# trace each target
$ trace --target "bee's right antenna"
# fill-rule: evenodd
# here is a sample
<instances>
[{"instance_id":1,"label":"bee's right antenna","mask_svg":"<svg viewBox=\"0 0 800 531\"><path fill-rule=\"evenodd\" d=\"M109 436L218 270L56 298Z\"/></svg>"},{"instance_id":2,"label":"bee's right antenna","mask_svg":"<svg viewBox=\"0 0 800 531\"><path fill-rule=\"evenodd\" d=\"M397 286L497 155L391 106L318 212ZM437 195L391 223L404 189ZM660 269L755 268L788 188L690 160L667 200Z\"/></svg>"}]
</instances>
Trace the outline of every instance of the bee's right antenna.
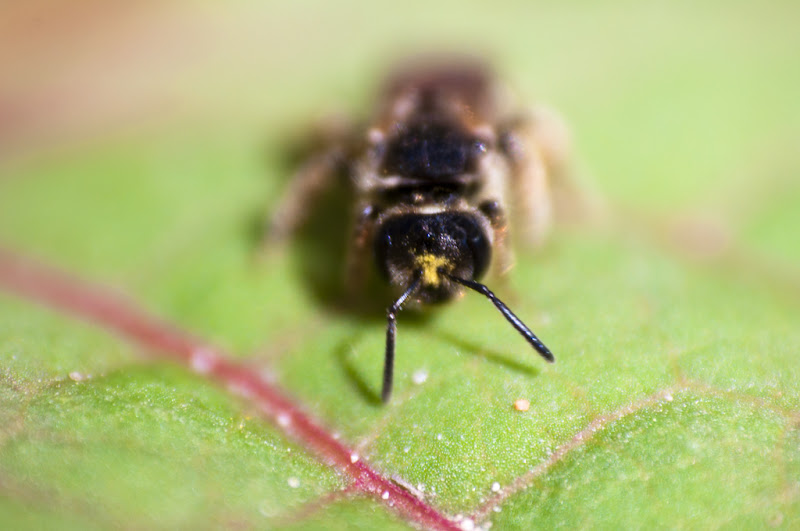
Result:
<instances>
[{"instance_id":1,"label":"bee's right antenna","mask_svg":"<svg viewBox=\"0 0 800 531\"><path fill-rule=\"evenodd\" d=\"M387 322L385 357L383 378L382 399L384 403L388 402L392 392L394 355L395 351L396 321L396 317L403 304L413 292L417 289L422 277L422 270L415 271L411 282L408 287L403 293L389 308L387 312Z\"/></svg>"},{"instance_id":2,"label":"bee's right antenna","mask_svg":"<svg viewBox=\"0 0 800 531\"><path fill-rule=\"evenodd\" d=\"M543 358L549 362L554 362L554 357L552 353L534 333L490 290L484 284L454 276L444 271L441 271L447 278L482 294L489 298L501 313L511 324L534 348Z\"/></svg>"}]
</instances>

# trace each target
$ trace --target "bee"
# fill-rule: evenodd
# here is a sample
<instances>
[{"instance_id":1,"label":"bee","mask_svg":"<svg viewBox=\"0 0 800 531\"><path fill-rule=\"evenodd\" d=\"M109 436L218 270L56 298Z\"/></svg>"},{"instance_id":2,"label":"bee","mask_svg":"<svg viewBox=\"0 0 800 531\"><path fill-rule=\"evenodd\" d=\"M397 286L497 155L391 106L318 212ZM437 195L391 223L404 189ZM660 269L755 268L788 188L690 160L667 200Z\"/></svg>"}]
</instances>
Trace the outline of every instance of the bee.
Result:
<instances>
[{"instance_id":1,"label":"bee","mask_svg":"<svg viewBox=\"0 0 800 531\"><path fill-rule=\"evenodd\" d=\"M514 196L524 239L530 243L540 243L551 218L549 179L565 159L565 128L553 113L539 109L526 114L504 108L503 92L485 65L475 60L453 59L406 65L389 76L373 118L364 126L347 126L337 122L328 127L320 148L300 169L271 220L269 237L280 240L291 234L308 215L307 203L337 175L345 174L356 196L347 268L349 288L354 289L364 280L371 255L375 267L394 289L396 298L388 307L381 400L388 403L392 390L398 312L410 301L420 305L445 302L460 296L465 289L474 291L489 299L500 313L547 362L555 361L552 352L488 287L478 281L492 268L501 272L510 266L508 209L509 195Z\"/></svg>"}]
</instances>

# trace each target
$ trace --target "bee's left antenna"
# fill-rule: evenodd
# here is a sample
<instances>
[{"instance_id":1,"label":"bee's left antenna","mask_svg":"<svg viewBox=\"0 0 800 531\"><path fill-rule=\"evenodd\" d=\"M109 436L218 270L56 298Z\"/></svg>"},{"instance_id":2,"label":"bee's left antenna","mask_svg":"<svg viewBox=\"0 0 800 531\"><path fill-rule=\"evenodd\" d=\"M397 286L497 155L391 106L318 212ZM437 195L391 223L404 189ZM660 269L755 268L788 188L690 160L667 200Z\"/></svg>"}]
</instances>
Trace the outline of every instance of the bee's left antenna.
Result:
<instances>
[{"instance_id":1,"label":"bee's left antenna","mask_svg":"<svg viewBox=\"0 0 800 531\"><path fill-rule=\"evenodd\" d=\"M416 270L408 287L398 299L391 305L387 311L387 323L386 340L385 357L383 377L382 400L385 404L389 401L392 391L396 328L396 318L397 314L405 302L418 287L422 277L422 271Z\"/></svg>"},{"instance_id":2,"label":"bee's left antenna","mask_svg":"<svg viewBox=\"0 0 800 531\"><path fill-rule=\"evenodd\" d=\"M478 282L457 277L450 274L442 270L441 273L451 280L467 287L489 298L501 313L509 322L534 348L543 358L549 362L554 362L554 355L534 333L486 286Z\"/></svg>"}]
</instances>

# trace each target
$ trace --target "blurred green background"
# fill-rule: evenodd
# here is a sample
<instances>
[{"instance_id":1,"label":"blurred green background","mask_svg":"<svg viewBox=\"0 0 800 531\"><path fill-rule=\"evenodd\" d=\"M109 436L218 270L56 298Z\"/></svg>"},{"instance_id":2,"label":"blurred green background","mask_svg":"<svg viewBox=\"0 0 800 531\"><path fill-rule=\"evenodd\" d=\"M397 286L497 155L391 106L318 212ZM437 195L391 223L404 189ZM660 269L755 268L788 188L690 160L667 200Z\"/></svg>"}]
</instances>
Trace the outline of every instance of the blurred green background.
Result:
<instances>
[{"instance_id":1,"label":"blurred green background","mask_svg":"<svg viewBox=\"0 0 800 531\"><path fill-rule=\"evenodd\" d=\"M800 330L800 149L800 43L797 2L407 2L72 2L36 1L0 4L0 245L119 288L153 311L265 367L293 396L380 469L424 490L427 502L454 516L485 509L494 529L572 527L796 528L800 522ZM539 254L522 253L502 294L555 351L558 363L545 368L484 301L471 297L421 319L401 318L395 403L377 406L384 318L352 315L323 304L308 285L307 250L291 246L260 262L254 258L254 226L275 204L292 170L285 152L324 112L337 111L362 116L369 111L377 84L394 60L416 53L445 50L484 54L526 102L543 102L559 110L572 128L579 177L607 206L605 223L560 227ZM296 527L306 529L372 529L407 525L374 501L341 497L308 509L346 481L257 417L243 404L182 369L142 362L129 345L93 327L0 294L0 523L7 528ZM665 390L675 393L608 425L495 508L487 506L495 481L505 490L595 420ZM510 407L518 397L531 400L531 411L521 414ZM420 370L429 376L420 386L411 377Z\"/></svg>"}]
</instances>

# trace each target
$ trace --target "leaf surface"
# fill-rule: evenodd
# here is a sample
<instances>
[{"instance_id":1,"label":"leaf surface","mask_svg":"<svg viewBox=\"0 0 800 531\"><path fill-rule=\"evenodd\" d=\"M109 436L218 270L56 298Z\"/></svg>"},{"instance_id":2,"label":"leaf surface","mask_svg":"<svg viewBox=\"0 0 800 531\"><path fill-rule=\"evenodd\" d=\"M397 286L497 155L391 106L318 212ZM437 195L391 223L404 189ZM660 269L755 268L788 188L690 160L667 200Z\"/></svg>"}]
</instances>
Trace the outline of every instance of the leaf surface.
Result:
<instances>
[{"instance_id":1,"label":"leaf surface","mask_svg":"<svg viewBox=\"0 0 800 531\"><path fill-rule=\"evenodd\" d=\"M321 34L302 31L307 7L287 7L279 13L242 3L218 23L214 7L168 15L218 32L266 39L263 70L240 58L247 40L220 48L234 62L203 60L183 73L192 79L189 110L104 138L91 134L83 145L5 161L0 178L0 240L3 246L118 291L152 313L226 350L264 374L371 466L462 526L493 523L494 529L605 527L797 527L800 522L800 283L798 225L800 159L794 145L800 126L798 65L797 7L787 1L767 11L745 5L594 6L459 8L460 20L444 2L422 24L405 9L388 16L368 8L316 6L329 23ZM538 252L520 251L510 277L491 286L555 352L557 363L546 366L485 299L468 295L456 303L419 314L403 311L399 318L395 394L388 407L378 404L384 337L384 300L374 300L375 311L352 312L336 303L345 220L320 206L314 228L286 247L258 256L257 226L277 201L292 167L283 160L288 139L319 110L341 103L366 113L375 73L341 58L375 63L374 46L445 34L459 45L478 27L523 93L536 93L562 111L573 128L586 178L609 204L606 223L557 227L549 244ZM95 325L12 296L0 295L0 520L9 528L267 527L301 529L407 528L387 497L363 495L341 470L259 415L252 404L180 366L144 357L141 349ZM354 13L373 21L360 35L340 30ZM520 397L532 404L524 413L513 408Z\"/></svg>"}]
</instances>

